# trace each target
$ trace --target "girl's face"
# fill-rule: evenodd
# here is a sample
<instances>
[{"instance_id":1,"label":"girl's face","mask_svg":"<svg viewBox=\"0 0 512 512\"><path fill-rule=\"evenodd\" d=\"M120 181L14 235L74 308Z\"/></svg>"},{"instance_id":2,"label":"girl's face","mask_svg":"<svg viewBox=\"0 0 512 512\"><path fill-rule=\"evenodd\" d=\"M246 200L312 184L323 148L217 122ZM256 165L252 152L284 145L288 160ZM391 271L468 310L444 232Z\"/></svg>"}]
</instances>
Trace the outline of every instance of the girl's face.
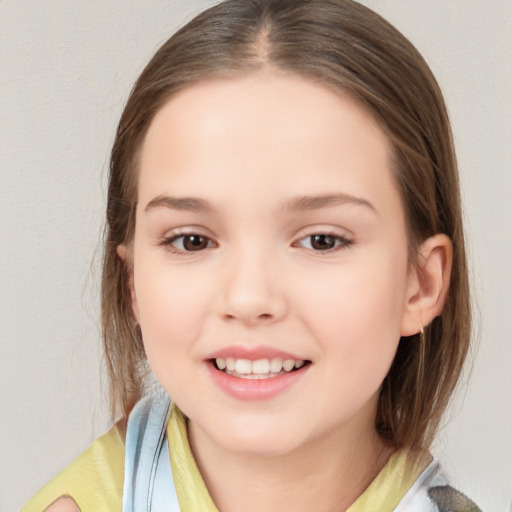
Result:
<instances>
[{"instance_id":1,"label":"girl's face","mask_svg":"<svg viewBox=\"0 0 512 512\"><path fill-rule=\"evenodd\" d=\"M165 389L189 418L192 433L230 452L269 455L283 454L323 439L366 439L375 435L374 424L379 388L393 360L408 315L407 304L413 279L408 260L404 210L390 170L390 148L384 133L367 113L351 99L298 77L266 72L239 79L211 81L192 86L174 97L157 113L142 147L133 256L132 300L151 367Z\"/></svg>"}]
</instances>

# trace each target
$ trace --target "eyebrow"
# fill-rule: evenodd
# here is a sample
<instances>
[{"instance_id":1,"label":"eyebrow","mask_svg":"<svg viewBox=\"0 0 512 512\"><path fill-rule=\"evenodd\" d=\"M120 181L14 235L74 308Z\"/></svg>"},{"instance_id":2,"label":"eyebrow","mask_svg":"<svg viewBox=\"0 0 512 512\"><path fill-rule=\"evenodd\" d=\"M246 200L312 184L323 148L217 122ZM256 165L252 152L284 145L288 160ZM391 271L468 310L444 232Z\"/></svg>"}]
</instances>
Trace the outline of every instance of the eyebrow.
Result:
<instances>
[{"instance_id":1,"label":"eyebrow","mask_svg":"<svg viewBox=\"0 0 512 512\"><path fill-rule=\"evenodd\" d=\"M180 211L203 212L208 212L212 211L211 205L203 199L192 197L176 197L164 195L160 195L149 202L146 206L145 210L146 212L154 209L162 207Z\"/></svg>"},{"instance_id":2,"label":"eyebrow","mask_svg":"<svg viewBox=\"0 0 512 512\"><path fill-rule=\"evenodd\" d=\"M348 204L359 206L363 206L377 213L375 207L367 200L349 194L339 193L328 194L301 196L291 199L287 204L287 208L292 211L315 210L323 208ZM213 211L212 206L204 199L193 197L180 197L160 195L149 202L146 206L145 211L160 208L167 208L179 211L202 212L209 212Z\"/></svg>"},{"instance_id":3,"label":"eyebrow","mask_svg":"<svg viewBox=\"0 0 512 512\"><path fill-rule=\"evenodd\" d=\"M339 193L327 194L303 196L293 198L288 204L288 208L293 211L310 210L314 210L334 206L349 204L366 207L376 213L377 211L373 204L366 200L349 194Z\"/></svg>"}]
</instances>

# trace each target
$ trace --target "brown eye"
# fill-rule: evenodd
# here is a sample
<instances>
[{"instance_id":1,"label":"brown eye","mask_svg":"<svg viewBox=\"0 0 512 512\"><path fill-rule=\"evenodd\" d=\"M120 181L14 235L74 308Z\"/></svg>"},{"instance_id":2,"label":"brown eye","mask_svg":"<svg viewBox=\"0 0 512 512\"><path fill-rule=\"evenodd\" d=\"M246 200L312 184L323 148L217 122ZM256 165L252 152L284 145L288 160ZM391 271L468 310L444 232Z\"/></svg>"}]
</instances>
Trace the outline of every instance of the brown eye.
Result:
<instances>
[{"instance_id":1,"label":"brown eye","mask_svg":"<svg viewBox=\"0 0 512 512\"><path fill-rule=\"evenodd\" d=\"M318 234L316 235L312 235L310 238L311 247L316 250L321 250L319 251L333 249L337 244L337 238L333 236L324 234Z\"/></svg>"},{"instance_id":2,"label":"brown eye","mask_svg":"<svg viewBox=\"0 0 512 512\"><path fill-rule=\"evenodd\" d=\"M189 234L187 235L180 235L173 237L165 242L166 245L170 246L178 251L187 252L200 251L213 246L212 241L207 237L195 234Z\"/></svg>"},{"instance_id":3,"label":"brown eye","mask_svg":"<svg viewBox=\"0 0 512 512\"><path fill-rule=\"evenodd\" d=\"M351 245L352 241L342 236L331 235L324 233L319 233L307 236L298 241L297 246L319 252L324 252L335 251Z\"/></svg>"},{"instance_id":4,"label":"brown eye","mask_svg":"<svg viewBox=\"0 0 512 512\"><path fill-rule=\"evenodd\" d=\"M187 235L183 237L183 246L185 250L190 251L196 251L204 249L208 247L209 239L205 237L198 235Z\"/></svg>"}]
</instances>

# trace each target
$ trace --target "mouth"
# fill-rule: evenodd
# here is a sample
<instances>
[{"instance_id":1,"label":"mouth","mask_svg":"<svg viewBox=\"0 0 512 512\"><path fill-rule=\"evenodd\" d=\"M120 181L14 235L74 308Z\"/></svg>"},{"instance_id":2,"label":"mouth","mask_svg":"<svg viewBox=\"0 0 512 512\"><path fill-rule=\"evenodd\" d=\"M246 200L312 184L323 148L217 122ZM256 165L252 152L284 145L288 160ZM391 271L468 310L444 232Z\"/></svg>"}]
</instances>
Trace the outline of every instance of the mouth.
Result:
<instances>
[{"instance_id":1,"label":"mouth","mask_svg":"<svg viewBox=\"0 0 512 512\"><path fill-rule=\"evenodd\" d=\"M233 377L250 380L262 380L275 378L282 375L287 375L297 371L302 368L312 363L308 360L284 359L279 357L269 358L263 358L254 360L230 357L224 358L219 357L209 360L215 369Z\"/></svg>"}]
</instances>

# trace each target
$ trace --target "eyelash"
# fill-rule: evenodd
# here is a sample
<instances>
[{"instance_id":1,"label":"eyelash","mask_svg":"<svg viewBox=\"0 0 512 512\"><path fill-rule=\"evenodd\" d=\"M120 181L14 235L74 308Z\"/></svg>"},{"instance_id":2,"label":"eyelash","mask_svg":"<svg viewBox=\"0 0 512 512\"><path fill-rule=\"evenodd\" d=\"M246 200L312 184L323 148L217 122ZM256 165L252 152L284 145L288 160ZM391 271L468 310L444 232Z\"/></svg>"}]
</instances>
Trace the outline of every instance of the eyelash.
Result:
<instances>
[{"instance_id":1,"label":"eyelash","mask_svg":"<svg viewBox=\"0 0 512 512\"><path fill-rule=\"evenodd\" d=\"M213 247L211 238L197 233L177 233L168 238L166 238L162 241L161 245L168 247L172 252L180 254L186 253L190 253L199 252L205 249ZM187 250L184 248L178 248L173 245L175 242L181 239L183 240L182 246L184 241L187 237L191 238L196 237L207 241L207 245L202 249L196 251L192 250Z\"/></svg>"},{"instance_id":2,"label":"eyelash","mask_svg":"<svg viewBox=\"0 0 512 512\"><path fill-rule=\"evenodd\" d=\"M341 235L336 234L327 232L318 232L306 236L302 238L295 243L294 246L303 247L300 243L301 242L309 239L310 245L315 237L323 237L327 239L331 239L335 245L331 248L325 249L323 250L319 249L315 249L312 247L307 247L307 249L315 252L321 254L330 254L338 251L348 247L353 244L353 240Z\"/></svg>"},{"instance_id":3,"label":"eyelash","mask_svg":"<svg viewBox=\"0 0 512 512\"><path fill-rule=\"evenodd\" d=\"M353 244L353 240L343 236L327 232L318 232L303 237L293 244L294 247L301 247L320 254L330 254L348 247ZM191 254L195 252L199 252L216 246L212 239L198 233L177 233L163 240L161 245L168 247L173 252L179 254ZM206 246L195 250L187 250L183 244L187 237L193 238L196 237L206 241ZM313 239L316 237L324 237L335 244L333 247L325 249L315 249L312 245ZM309 239L311 247L305 247L300 243ZM174 245L180 238L182 241L182 248L179 248Z\"/></svg>"}]
</instances>

